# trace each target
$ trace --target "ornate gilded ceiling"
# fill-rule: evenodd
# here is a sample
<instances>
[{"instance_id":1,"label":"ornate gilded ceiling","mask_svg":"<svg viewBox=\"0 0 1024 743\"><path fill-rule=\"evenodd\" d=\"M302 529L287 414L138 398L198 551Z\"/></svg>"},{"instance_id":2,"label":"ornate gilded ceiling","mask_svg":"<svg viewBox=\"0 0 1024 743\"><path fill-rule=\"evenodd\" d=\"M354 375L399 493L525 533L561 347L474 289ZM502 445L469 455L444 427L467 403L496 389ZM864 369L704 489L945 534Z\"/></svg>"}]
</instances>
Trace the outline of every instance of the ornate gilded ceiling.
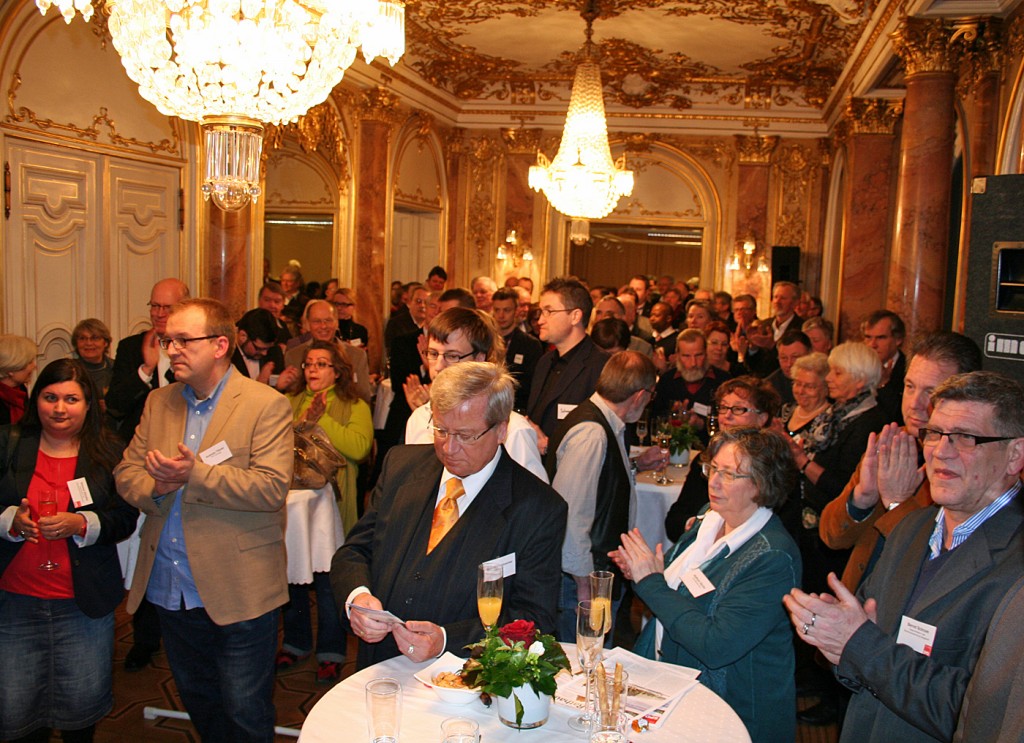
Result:
<instances>
[{"instance_id":1,"label":"ornate gilded ceiling","mask_svg":"<svg viewBox=\"0 0 1024 743\"><path fill-rule=\"evenodd\" d=\"M703 113L749 117L787 115L816 120L879 3L888 0L601 0L594 28L595 53L602 70L609 115L661 115L671 117L698 117ZM410 0L407 12L408 51L402 62L429 86L457 98L461 111L522 112L527 120L532 113L555 107L564 110L585 37L580 0Z\"/></svg>"}]
</instances>

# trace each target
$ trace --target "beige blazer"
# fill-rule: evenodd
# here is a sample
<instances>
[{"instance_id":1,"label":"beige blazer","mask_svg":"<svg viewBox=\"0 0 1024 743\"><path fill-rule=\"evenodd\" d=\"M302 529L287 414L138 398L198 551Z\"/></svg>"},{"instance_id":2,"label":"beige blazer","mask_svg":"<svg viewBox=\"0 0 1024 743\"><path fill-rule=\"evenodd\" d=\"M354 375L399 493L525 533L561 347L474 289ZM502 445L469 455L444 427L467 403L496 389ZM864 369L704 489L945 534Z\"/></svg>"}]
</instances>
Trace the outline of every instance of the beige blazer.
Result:
<instances>
[{"instance_id":1,"label":"beige blazer","mask_svg":"<svg viewBox=\"0 0 1024 743\"><path fill-rule=\"evenodd\" d=\"M293 456L292 413L287 398L266 385L250 380L232 369L198 452L202 453L219 442L226 443L232 456L219 464L206 464L198 456L183 495L182 515L188 557L197 589L211 619L221 625L255 618L287 602L284 505L292 474ZM184 436L187 407L181 382L155 390L147 397L142 419L121 463L114 470L117 488L123 499L148 515L141 533L141 547L127 607L133 613L144 597L163 525L177 495L167 495L158 503L154 498L154 480L144 470L146 452L154 449L173 457Z\"/></svg>"}]
</instances>

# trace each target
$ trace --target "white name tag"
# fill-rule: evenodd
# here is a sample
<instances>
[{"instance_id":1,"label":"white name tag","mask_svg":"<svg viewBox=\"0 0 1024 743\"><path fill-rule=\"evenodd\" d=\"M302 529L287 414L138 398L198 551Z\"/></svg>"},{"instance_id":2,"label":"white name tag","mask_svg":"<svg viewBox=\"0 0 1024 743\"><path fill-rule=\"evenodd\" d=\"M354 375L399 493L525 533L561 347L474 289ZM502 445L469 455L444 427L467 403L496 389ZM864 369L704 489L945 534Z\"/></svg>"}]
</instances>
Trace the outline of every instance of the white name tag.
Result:
<instances>
[{"instance_id":1,"label":"white name tag","mask_svg":"<svg viewBox=\"0 0 1024 743\"><path fill-rule=\"evenodd\" d=\"M682 575L682 581L694 598L698 597L715 590L715 586L699 568L695 568Z\"/></svg>"},{"instance_id":2,"label":"white name tag","mask_svg":"<svg viewBox=\"0 0 1024 743\"><path fill-rule=\"evenodd\" d=\"M91 505L93 501L87 482L84 478L78 478L67 482L70 493L72 502L76 508L80 508L84 506Z\"/></svg>"},{"instance_id":3,"label":"white name tag","mask_svg":"<svg viewBox=\"0 0 1024 743\"><path fill-rule=\"evenodd\" d=\"M514 552L507 555L482 563L487 566L496 565L502 568L503 577L507 578L515 575L516 571L516 557Z\"/></svg>"},{"instance_id":4,"label":"white name tag","mask_svg":"<svg viewBox=\"0 0 1024 743\"><path fill-rule=\"evenodd\" d=\"M558 404L557 409L557 419L561 420L567 417L578 405L572 404Z\"/></svg>"},{"instance_id":5,"label":"white name tag","mask_svg":"<svg viewBox=\"0 0 1024 743\"><path fill-rule=\"evenodd\" d=\"M522 364L524 359L524 355L520 353L521 354L515 354L513 358L513 363L518 364Z\"/></svg>"},{"instance_id":6,"label":"white name tag","mask_svg":"<svg viewBox=\"0 0 1024 743\"><path fill-rule=\"evenodd\" d=\"M931 656L937 631L937 627L903 615L897 639L897 644L902 644L926 656Z\"/></svg>"},{"instance_id":7,"label":"white name tag","mask_svg":"<svg viewBox=\"0 0 1024 743\"><path fill-rule=\"evenodd\" d=\"M208 465L216 465L226 461L231 458L232 453L226 442L223 440L213 446L200 453L199 456L202 462Z\"/></svg>"},{"instance_id":8,"label":"white name tag","mask_svg":"<svg viewBox=\"0 0 1024 743\"><path fill-rule=\"evenodd\" d=\"M354 338L348 341L349 345L353 346L354 347L359 347L363 344L361 338Z\"/></svg>"},{"instance_id":9,"label":"white name tag","mask_svg":"<svg viewBox=\"0 0 1024 743\"><path fill-rule=\"evenodd\" d=\"M710 409L709 405L696 402L692 404L691 409L692 412L703 417L708 417L710 413Z\"/></svg>"}]
</instances>

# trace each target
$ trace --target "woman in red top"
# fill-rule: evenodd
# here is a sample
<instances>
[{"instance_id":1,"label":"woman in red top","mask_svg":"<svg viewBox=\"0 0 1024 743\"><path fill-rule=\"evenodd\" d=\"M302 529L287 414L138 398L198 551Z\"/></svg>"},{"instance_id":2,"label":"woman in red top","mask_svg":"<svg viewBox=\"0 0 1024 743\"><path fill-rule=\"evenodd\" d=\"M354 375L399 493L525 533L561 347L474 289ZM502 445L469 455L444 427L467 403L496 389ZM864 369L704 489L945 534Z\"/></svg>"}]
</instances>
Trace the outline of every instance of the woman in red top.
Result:
<instances>
[{"instance_id":1,"label":"woman in red top","mask_svg":"<svg viewBox=\"0 0 1024 743\"><path fill-rule=\"evenodd\" d=\"M61 728L63 741L92 741L94 726L112 708L113 611L123 597L122 577L115 544L133 531L138 513L117 495L111 471L120 458L122 445L103 424L95 386L80 360L60 359L49 364L38 378L20 424L0 429L0 652L0 708L0 739L23 741L49 740L50 728ZM40 502L56 499L56 515L40 516Z\"/></svg>"}]
</instances>

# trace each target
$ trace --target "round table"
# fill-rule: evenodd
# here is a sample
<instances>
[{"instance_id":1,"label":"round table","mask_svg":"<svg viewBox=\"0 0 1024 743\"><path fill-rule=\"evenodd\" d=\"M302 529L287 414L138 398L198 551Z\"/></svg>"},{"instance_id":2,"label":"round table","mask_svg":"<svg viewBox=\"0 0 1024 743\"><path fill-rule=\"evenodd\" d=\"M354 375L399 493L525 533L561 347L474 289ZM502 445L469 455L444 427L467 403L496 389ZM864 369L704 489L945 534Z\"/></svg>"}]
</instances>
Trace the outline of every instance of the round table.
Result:
<instances>
[{"instance_id":1,"label":"round table","mask_svg":"<svg viewBox=\"0 0 1024 743\"><path fill-rule=\"evenodd\" d=\"M586 741L587 735L568 728L568 720L578 711L552 703L549 722L534 730L517 731L504 725L498 720L496 705L486 708L477 700L465 706L447 704L440 701L431 689L413 678L414 674L434 662L414 663L404 656L398 656L365 669L343 680L320 699L307 716L299 736L300 743L335 743L340 740L357 743L368 740L365 718L364 686L371 679L390 676L399 680L403 688L403 705L400 740L409 743L433 743L440 738L440 723L448 717L470 717L479 723L483 742L507 741L517 743L547 743L563 741ZM629 740L644 743L743 743L751 741L744 724L727 703L706 687L699 684L686 694L660 728L640 734L634 732Z\"/></svg>"},{"instance_id":2,"label":"round table","mask_svg":"<svg viewBox=\"0 0 1024 743\"><path fill-rule=\"evenodd\" d=\"M329 572L334 554L344 542L344 531L332 486L328 484L317 490L289 490L286 502L287 523L285 538L286 545L288 582L294 584L312 584L314 572Z\"/></svg>"}]
</instances>

